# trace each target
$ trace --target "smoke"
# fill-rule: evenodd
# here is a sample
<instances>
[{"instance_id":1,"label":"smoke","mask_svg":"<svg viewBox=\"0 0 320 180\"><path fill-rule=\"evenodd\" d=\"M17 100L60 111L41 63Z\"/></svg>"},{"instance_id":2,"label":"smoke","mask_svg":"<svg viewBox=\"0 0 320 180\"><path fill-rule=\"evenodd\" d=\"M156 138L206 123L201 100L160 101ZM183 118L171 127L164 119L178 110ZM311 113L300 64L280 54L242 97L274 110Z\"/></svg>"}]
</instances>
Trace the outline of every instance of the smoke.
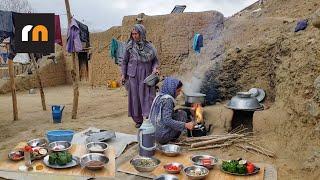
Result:
<instances>
[{"instance_id":1,"label":"smoke","mask_svg":"<svg viewBox=\"0 0 320 180\"><path fill-rule=\"evenodd\" d=\"M219 84L216 78L221 68L221 64L224 58L224 47L223 34L222 34L224 26L223 27L224 19L223 15L220 12L213 20L209 27L208 27L201 32L204 38L204 47L201 48L201 54L192 53L185 59L180 68L180 72L179 77L182 81L184 85L184 92L187 94L200 92L206 94L206 102L209 104L213 104L219 97L219 91L218 93Z\"/></svg>"}]
</instances>

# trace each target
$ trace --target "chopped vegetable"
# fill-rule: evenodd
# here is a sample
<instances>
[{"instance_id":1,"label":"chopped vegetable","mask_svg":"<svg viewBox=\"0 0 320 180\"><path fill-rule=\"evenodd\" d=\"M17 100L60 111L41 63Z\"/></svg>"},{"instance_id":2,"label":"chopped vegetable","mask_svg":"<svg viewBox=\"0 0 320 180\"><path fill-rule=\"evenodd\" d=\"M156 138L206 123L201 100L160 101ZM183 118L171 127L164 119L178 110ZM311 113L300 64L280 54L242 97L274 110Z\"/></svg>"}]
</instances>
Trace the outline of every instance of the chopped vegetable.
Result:
<instances>
[{"instance_id":1,"label":"chopped vegetable","mask_svg":"<svg viewBox=\"0 0 320 180\"><path fill-rule=\"evenodd\" d=\"M65 165L70 162L72 161L72 155L70 153L66 152L56 152L58 153L53 153L49 155L49 164L53 165L54 164L60 165L61 166Z\"/></svg>"},{"instance_id":2,"label":"chopped vegetable","mask_svg":"<svg viewBox=\"0 0 320 180\"><path fill-rule=\"evenodd\" d=\"M168 165L166 168L167 170L172 171L179 171L180 169L180 167L173 165Z\"/></svg>"},{"instance_id":3,"label":"chopped vegetable","mask_svg":"<svg viewBox=\"0 0 320 180\"><path fill-rule=\"evenodd\" d=\"M242 164L238 164L237 167L237 172L240 174L246 174L246 166Z\"/></svg>"},{"instance_id":4,"label":"chopped vegetable","mask_svg":"<svg viewBox=\"0 0 320 180\"><path fill-rule=\"evenodd\" d=\"M247 164L246 169L248 173L250 173L254 172L255 167L254 166L252 163L248 163L250 164Z\"/></svg>"},{"instance_id":5,"label":"chopped vegetable","mask_svg":"<svg viewBox=\"0 0 320 180\"><path fill-rule=\"evenodd\" d=\"M245 160L239 159L240 160L235 160L223 161L222 165L222 169L225 171L232 173L243 174L251 173L254 172L255 168L255 166L251 163Z\"/></svg>"},{"instance_id":6,"label":"chopped vegetable","mask_svg":"<svg viewBox=\"0 0 320 180\"><path fill-rule=\"evenodd\" d=\"M146 167L152 167L157 165L153 160L143 159L141 159L141 160L137 162L137 166Z\"/></svg>"}]
</instances>

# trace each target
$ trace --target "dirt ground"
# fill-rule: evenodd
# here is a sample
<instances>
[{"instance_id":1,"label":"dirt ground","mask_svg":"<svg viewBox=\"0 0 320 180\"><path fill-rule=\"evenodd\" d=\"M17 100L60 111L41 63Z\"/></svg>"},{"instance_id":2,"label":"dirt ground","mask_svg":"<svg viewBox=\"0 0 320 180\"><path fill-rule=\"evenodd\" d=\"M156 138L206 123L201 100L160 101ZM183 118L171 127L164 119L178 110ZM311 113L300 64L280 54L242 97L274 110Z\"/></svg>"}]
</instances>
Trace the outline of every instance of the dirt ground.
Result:
<instances>
[{"instance_id":1,"label":"dirt ground","mask_svg":"<svg viewBox=\"0 0 320 180\"><path fill-rule=\"evenodd\" d=\"M42 111L41 103L39 94L30 94L26 91L18 93L19 121L12 122L11 94L0 95L0 153L6 153L20 141L26 141L34 138L43 137L47 130L58 129L72 129L76 131L80 131L92 126L102 129L112 130L132 134L136 134L136 129L132 120L127 115L127 99L125 89L117 89L111 90L104 87L94 87L82 85L80 89L79 107L77 119L71 119L72 101L73 94L72 90L72 86L60 86L45 89L46 100L48 111ZM277 107L271 106L267 110L255 113L254 118L254 131L258 144L276 152L277 157L273 159L261 155L249 153L239 149L231 148L219 149L204 151L198 151L198 153L208 153L224 159L244 157L255 162L262 162L272 164L277 167L279 179L316 179L320 176L319 171L314 171L306 177L307 171L302 170L300 160L295 155L301 156L303 149L296 149L295 146L290 147L290 143L302 143L300 142L295 142L295 139L288 140L288 135L279 135L283 126L280 122L284 119L288 118L286 113ZM221 104L205 107L205 116L208 122L214 125L213 132L218 133L224 131L224 127L230 120L232 113ZM50 106L54 104L66 105L63 115L63 123L53 125ZM300 157L301 161L306 157ZM317 149L316 145L313 149Z\"/></svg>"}]
</instances>

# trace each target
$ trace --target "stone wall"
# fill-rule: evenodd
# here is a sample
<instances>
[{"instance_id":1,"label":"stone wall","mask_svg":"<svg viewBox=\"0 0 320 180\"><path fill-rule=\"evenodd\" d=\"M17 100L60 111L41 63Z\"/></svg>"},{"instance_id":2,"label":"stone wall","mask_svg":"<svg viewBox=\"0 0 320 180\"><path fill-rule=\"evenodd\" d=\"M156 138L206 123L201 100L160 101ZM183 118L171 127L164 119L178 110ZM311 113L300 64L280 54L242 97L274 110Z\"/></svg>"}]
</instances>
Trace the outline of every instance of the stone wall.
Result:
<instances>
[{"instance_id":1,"label":"stone wall","mask_svg":"<svg viewBox=\"0 0 320 180\"><path fill-rule=\"evenodd\" d=\"M45 57L39 61L40 71L41 80L44 87L54 86L59 85L65 84L66 82L66 66L65 59L63 55L63 52L61 50L56 53L56 63L52 60ZM28 75L26 72L17 76L16 75L15 81L16 79L16 89L19 90L27 90L31 88L36 88L38 87L38 83L36 79L35 73L34 70L32 75ZM11 91L10 86L10 80L8 79L0 79L0 94L5 93L7 93Z\"/></svg>"},{"instance_id":2,"label":"stone wall","mask_svg":"<svg viewBox=\"0 0 320 180\"><path fill-rule=\"evenodd\" d=\"M192 40L195 32L203 34L205 40L213 37L215 25L217 21L222 22L224 17L221 13L214 11L206 11L208 12L187 13L152 16L145 16L143 24L146 28L147 32L147 39L153 43L157 49L159 58L161 65L160 70L162 75L170 75L177 71L185 58L187 58L192 51ZM91 36L92 45L94 49L93 52L93 56L91 64L91 83L94 85L105 85L107 80L118 79L120 78L119 68L110 57L109 43L113 37L125 42L129 37L130 32L135 22L136 16L127 16L123 18L122 26L118 27L114 27L102 33L96 33Z\"/></svg>"}]
</instances>

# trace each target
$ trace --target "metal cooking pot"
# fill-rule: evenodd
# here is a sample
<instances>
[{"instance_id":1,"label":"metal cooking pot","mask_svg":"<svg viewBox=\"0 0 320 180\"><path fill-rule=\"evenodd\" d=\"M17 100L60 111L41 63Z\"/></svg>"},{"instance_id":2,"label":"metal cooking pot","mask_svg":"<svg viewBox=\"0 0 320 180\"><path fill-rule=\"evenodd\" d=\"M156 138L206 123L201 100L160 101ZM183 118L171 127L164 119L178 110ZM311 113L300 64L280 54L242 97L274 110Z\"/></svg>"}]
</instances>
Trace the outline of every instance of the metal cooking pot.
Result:
<instances>
[{"instance_id":1,"label":"metal cooking pot","mask_svg":"<svg viewBox=\"0 0 320 180\"><path fill-rule=\"evenodd\" d=\"M251 93L247 92L238 92L236 96L232 97L232 99L228 102L229 103L225 106L230 109L237 110L251 111L262 110L263 108L263 107L255 97L251 97Z\"/></svg>"},{"instance_id":2,"label":"metal cooking pot","mask_svg":"<svg viewBox=\"0 0 320 180\"><path fill-rule=\"evenodd\" d=\"M205 103L205 99L206 95L201 93L184 93L185 99L185 104L188 106L195 103L201 103L203 106Z\"/></svg>"},{"instance_id":3,"label":"metal cooking pot","mask_svg":"<svg viewBox=\"0 0 320 180\"><path fill-rule=\"evenodd\" d=\"M144 83L148 85L149 86L155 86L158 82L159 84L160 79L157 73L152 73L152 74L145 78Z\"/></svg>"}]
</instances>

